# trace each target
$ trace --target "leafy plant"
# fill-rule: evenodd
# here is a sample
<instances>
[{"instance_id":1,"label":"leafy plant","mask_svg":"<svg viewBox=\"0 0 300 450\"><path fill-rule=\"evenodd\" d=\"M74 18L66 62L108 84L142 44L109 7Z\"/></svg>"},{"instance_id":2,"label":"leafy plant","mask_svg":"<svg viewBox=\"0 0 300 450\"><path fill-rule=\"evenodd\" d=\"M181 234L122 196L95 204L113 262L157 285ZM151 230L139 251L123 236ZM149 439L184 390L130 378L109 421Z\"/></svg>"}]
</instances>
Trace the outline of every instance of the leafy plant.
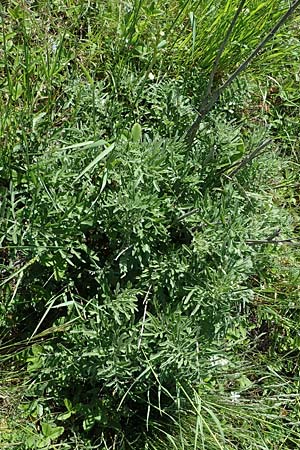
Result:
<instances>
[{"instance_id":1,"label":"leafy plant","mask_svg":"<svg viewBox=\"0 0 300 450\"><path fill-rule=\"evenodd\" d=\"M277 76L276 83L269 72L285 58L284 42L291 42L294 57L289 64L295 72L299 53L291 34L297 18L271 40L279 25L283 25L300 2L208 2L119 2L15 2L1 7L1 76L4 95L0 103L3 150L0 156L0 212L1 364L12 377L1 378L0 397L6 419L0 420L0 445L22 449L45 448L155 449L240 448L295 448L299 443L298 423L298 343L297 302L299 298L298 229L298 158L296 152L296 95L294 80ZM251 72L237 76L253 60ZM13 389L18 400L9 408ZM253 58L265 47L258 64Z\"/></svg>"}]
</instances>

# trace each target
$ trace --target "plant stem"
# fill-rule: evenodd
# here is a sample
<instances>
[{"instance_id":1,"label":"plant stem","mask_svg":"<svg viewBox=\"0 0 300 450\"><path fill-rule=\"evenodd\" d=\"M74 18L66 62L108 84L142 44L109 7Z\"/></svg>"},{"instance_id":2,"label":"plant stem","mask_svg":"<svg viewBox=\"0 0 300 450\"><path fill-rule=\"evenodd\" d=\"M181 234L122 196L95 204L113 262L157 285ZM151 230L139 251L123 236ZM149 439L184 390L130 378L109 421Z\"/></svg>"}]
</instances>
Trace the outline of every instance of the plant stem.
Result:
<instances>
[{"instance_id":1,"label":"plant stem","mask_svg":"<svg viewBox=\"0 0 300 450\"><path fill-rule=\"evenodd\" d=\"M211 94L211 92L215 77L220 61L222 55L230 37L232 33L238 18L243 8L246 1L247 0L241 0L241 1L233 18L228 29L223 41L222 42L219 48L214 64L213 68L211 72L209 82L207 88L206 94L206 98L208 98Z\"/></svg>"},{"instance_id":2,"label":"plant stem","mask_svg":"<svg viewBox=\"0 0 300 450\"><path fill-rule=\"evenodd\" d=\"M246 165L258 156L260 155L263 149L272 143L272 141L273 140L269 139L268 140L261 142L259 146L248 155L244 158L241 161L235 169L230 173L230 177L234 176L238 172Z\"/></svg>"}]
</instances>

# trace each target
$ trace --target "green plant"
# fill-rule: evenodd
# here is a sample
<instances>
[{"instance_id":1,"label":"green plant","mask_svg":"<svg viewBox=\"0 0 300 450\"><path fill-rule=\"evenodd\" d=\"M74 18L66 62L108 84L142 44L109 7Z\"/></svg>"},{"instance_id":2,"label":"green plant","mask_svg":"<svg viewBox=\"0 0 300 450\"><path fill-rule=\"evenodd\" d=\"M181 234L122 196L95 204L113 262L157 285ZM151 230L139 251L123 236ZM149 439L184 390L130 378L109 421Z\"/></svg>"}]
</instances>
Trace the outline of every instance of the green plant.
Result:
<instances>
[{"instance_id":1,"label":"green plant","mask_svg":"<svg viewBox=\"0 0 300 450\"><path fill-rule=\"evenodd\" d=\"M250 73L236 79L241 55L249 63L263 32L270 29L292 7L285 1L255 2L245 10L243 2L143 2L57 2L14 2L1 8L1 76L4 95L0 105L3 148L0 159L1 353L0 360L8 374L17 371L18 400L3 422L0 444L21 449L40 448L140 449L155 448L292 448L298 444L297 359L299 349L297 315L299 269L297 231L299 224L297 184L298 159L295 153L295 84L290 78L275 94L281 102L291 85L291 96L284 105L263 93L271 79L268 69L283 60L283 43L292 40L289 27L270 42ZM196 120L198 135L187 147L184 135L194 119L196 108L202 98L210 100L210 108ZM4 398L9 398L10 384L3 379ZM299 56L292 39L294 71ZM286 148L291 141L294 145L292 152ZM290 120L290 129L283 123Z\"/></svg>"}]
</instances>

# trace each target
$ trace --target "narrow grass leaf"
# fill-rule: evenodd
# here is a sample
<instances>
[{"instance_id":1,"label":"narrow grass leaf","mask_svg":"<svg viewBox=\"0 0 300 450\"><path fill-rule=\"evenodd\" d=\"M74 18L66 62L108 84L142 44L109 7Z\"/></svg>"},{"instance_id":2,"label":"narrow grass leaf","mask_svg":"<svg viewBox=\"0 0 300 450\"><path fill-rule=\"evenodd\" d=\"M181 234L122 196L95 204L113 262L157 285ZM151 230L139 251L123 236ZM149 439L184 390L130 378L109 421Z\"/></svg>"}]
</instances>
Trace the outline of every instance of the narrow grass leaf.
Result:
<instances>
[{"instance_id":1,"label":"narrow grass leaf","mask_svg":"<svg viewBox=\"0 0 300 450\"><path fill-rule=\"evenodd\" d=\"M74 181L73 184L74 184L87 173L89 172L102 160L113 150L114 146L114 144L113 144L103 151L89 164L86 167L78 176Z\"/></svg>"}]
</instances>

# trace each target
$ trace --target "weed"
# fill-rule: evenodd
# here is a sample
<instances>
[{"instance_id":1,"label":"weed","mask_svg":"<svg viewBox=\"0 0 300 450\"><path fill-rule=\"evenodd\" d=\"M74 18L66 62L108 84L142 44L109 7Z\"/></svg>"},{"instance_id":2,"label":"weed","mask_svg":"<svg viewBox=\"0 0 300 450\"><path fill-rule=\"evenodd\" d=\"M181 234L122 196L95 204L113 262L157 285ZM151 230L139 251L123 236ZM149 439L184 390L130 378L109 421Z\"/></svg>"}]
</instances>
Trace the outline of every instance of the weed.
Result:
<instances>
[{"instance_id":1,"label":"weed","mask_svg":"<svg viewBox=\"0 0 300 450\"><path fill-rule=\"evenodd\" d=\"M298 361L299 240L297 126L298 17L285 24L299 2L218 1L144 2L55 1L50 2L8 2L1 6L1 79L3 95L0 102L2 150L0 157L0 245L1 331L0 446L19 449L47 448L106 449L181 449L294 448L299 445ZM194 120L193 134L187 146L186 137ZM251 72L241 72L251 62ZM279 68L288 53L289 61Z\"/></svg>"}]
</instances>

